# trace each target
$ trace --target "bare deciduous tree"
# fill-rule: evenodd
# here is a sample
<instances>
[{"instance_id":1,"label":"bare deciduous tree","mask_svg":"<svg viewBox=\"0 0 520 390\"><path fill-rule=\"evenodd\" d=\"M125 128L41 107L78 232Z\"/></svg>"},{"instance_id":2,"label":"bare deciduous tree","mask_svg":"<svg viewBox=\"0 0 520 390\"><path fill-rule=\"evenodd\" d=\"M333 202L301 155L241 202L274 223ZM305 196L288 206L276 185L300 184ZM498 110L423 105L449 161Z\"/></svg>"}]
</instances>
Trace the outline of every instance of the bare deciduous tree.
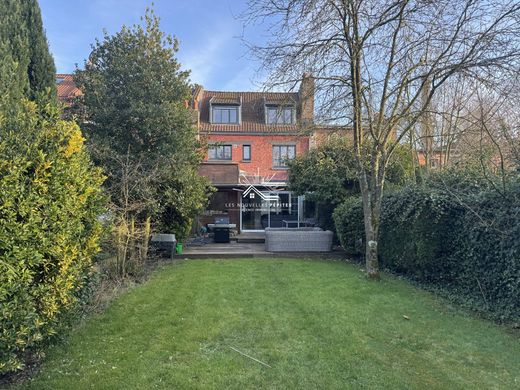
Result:
<instances>
[{"instance_id":1,"label":"bare deciduous tree","mask_svg":"<svg viewBox=\"0 0 520 390\"><path fill-rule=\"evenodd\" d=\"M378 244L381 204L387 168L396 146L420 121L440 87L457 75L490 80L494 74L517 71L520 53L520 6L519 2L484 0L393 0L250 0L248 11L243 16L247 27L258 23L267 26L271 39L264 44L251 44L252 52L263 60L263 70L270 73L266 86L273 88L283 85L295 85L305 71L312 72L316 80L316 92L319 109L318 117L337 123L349 122L354 131L354 146L363 203L366 240L366 270L370 278L379 278Z\"/></svg>"}]
</instances>

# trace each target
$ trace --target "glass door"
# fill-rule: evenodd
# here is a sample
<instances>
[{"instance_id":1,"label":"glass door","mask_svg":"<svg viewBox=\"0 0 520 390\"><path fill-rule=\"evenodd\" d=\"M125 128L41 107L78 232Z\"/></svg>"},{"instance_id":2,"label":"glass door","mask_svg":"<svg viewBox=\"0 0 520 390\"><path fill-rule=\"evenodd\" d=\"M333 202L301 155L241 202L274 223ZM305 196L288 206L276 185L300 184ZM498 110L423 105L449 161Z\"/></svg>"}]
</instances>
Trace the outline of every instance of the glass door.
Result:
<instances>
[{"instance_id":1,"label":"glass door","mask_svg":"<svg viewBox=\"0 0 520 390\"><path fill-rule=\"evenodd\" d=\"M297 199L288 192L271 192L271 199L269 217L269 226L273 228L290 227L295 227L298 223L298 204Z\"/></svg>"},{"instance_id":2,"label":"glass door","mask_svg":"<svg viewBox=\"0 0 520 390\"><path fill-rule=\"evenodd\" d=\"M252 190L249 194L242 198L241 211L241 229L244 230L261 231L269 226L269 201L265 199L258 193Z\"/></svg>"},{"instance_id":3,"label":"glass door","mask_svg":"<svg viewBox=\"0 0 520 390\"><path fill-rule=\"evenodd\" d=\"M288 191L251 191L241 199L241 230L248 231L261 231L268 227L275 228L295 228L300 227L304 213L304 197L295 195Z\"/></svg>"}]
</instances>

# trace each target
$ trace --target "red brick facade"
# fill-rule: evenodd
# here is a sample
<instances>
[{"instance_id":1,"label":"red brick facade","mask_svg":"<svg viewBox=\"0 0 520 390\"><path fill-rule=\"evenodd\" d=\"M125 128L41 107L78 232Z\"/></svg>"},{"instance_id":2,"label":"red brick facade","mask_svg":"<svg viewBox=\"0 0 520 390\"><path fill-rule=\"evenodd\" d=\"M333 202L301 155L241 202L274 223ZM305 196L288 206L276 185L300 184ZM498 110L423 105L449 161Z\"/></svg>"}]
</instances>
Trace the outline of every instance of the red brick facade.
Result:
<instances>
[{"instance_id":1,"label":"red brick facade","mask_svg":"<svg viewBox=\"0 0 520 390\"><path fill-rule=\"evenodd\" d=\"M208 142L220 145L231 145L232 155L232 160L228 162L238 164L239 172L241 176L245 176L252 177L257 176L278 182L285 182L287 178L287 169L279 168L273 166L273 146L278 145L295 145L297 156L309 150L309 137L301 135L250 135L246 134L240 135L216 134L212 134L208 136ZM251 159L248 161L243 160L243 145L250 145ZM206 155L206 161L210 163L212 162ZM217 163L223 164L222 160Z\"/></svg>"}]
</instances>

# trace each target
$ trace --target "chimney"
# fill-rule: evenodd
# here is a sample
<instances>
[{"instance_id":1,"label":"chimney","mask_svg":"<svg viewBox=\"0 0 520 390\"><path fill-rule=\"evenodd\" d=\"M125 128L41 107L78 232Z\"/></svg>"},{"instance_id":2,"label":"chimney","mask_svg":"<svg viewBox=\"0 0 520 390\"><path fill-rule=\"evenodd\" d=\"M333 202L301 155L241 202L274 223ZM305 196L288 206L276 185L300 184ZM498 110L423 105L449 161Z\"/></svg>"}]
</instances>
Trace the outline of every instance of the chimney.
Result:
<instances>
[{"instance_id":1,"label":"chimney","mask_svg":"<svg viewBox=\"0 0 520 390\"><path fill-rule=\"evenodd\" d=\"M314 105L315 83L314 77L309 73L305 72L303 75L299 91L299 100L300 118L302 126L311 126L314 122Z\"/></svg>"},{"instance_id":2,"label":"chimney","mask_svg":"<svg viewBox=\"0 0 520 390\"><path fill-rule=\"evenodd\" d=\"M200 106L204 92L204 88L200 85L196 85L192 92L191 108L194 110L194 119L196 123L198 129L200 126Z\"/></svg>"}]
</instances>

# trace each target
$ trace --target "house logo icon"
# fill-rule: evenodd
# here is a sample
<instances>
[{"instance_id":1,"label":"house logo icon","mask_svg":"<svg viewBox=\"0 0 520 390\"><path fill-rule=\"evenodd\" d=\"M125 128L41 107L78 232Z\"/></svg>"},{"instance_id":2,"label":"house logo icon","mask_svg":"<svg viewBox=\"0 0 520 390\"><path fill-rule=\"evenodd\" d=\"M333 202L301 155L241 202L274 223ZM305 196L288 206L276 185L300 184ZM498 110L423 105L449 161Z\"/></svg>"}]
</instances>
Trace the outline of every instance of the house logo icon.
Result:
<instances>
[{"instance_id":1,"label":"house logo icon","mask_svg":"<svg viewBox=\"0 0 520 390\"><path fill-rule=\"evenodd\" d=\"M248 198L253 199L257 196L266 201L275 201L279 199L278 195L267 195L258 190L257 188L252 185L251 185L244 191L243 196L243 198L250 197Z\"/></svg>"}]
</instances>

